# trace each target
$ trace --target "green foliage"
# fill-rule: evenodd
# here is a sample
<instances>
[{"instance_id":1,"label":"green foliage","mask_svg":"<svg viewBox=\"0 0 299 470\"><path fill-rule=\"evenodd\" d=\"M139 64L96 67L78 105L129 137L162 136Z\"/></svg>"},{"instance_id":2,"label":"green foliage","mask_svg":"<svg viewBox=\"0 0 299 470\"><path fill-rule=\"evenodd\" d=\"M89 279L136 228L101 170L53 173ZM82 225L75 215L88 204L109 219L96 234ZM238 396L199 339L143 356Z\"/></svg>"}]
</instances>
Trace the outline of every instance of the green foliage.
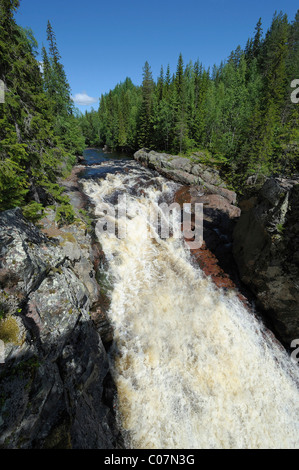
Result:
<instances>
[{"instance_id":1,"label":"green foliage","mask_svg":"<svg viewBox=\"0 0 299 470\"><path fill-rule=\"evenodd\" d=\"M34 201L31 201L31 202L22 208L23 216L34 223L35 223L43 217L44 213L44 208L41 204Z\"/></svg>"},{"instance_id":2,"label":"green foliage","mask_svg":"<svg viewBox=\"0 0 299 470\"><path fill-rule=\"evenodd\" d=\"M146 62L143 69L142 95L142 99L138 119L138 143L139 147L149 147L151 146L153 131L153 111L154 89L154 82L152 76L151 70L148 62Z\"/></svg>"},{"instance_id":3,"label":"green foliage","mask_svg":"<svg viewBox=\"0 0 299 470\"><path fill-rule=\"evenodd\" d=\"M278 223L280 224L277 224L276 228L278 232L282 234L285 229L285 228L282 223Z\"/></svg>"},{"instance_id":4,"label":"green foliage","mask_svg":"<svg viewBox=\"0 0 299 470\"><path fill-rule=\"evenodd\" d=\"M87 145L99 147L106 145L111 149L130 150L137 148L137 123L139 119L139 113L142 101L142 92L141 87L135 87L128 77L123 83L117 85L114 90L105 95L101 95L99 110L86 113L77 117L81 129L86 139Z\"/></svg>"},{"instance_id":5,"label":"green foliage","mask_svg":"<svg viewBox=\"0 0 299 470\"><path fill-rule=\"evenodd\" d=\"M75 162L75 155L81 153L85 144L80 127L73 113L73 105L70 97L69 88L57 48L55 36L50 24L47 30L50 47L50 54L43 47L44 75L41 74L40 65L36 58L38 46L31 30L21 28L15 23L14 14L20 4L15 0L0 0L0 78L5 84L5 103L0 105L0 211L19 206L24 207L24 214L34 222L42 215L43 207L56 200L56 184L57 178L66 174Z\"/></svg>"},{"instance_id":6,"label":"green foliage","mask_svg":"<svg viewBox=\"0 0 299 470\"><path fill-rule=\"evenodd\" d=\"M0 320L0 338L4 343L8 343L19 344L19 336L20 332L18 324L16 320L13 316L9 315L7 316L6 316Z\"/></svg>"},{"instance_id":7,"label":"green foliage","mask_svg":"<svg viewBox=\"0 0 299 470\"><path fill-rule=\"evenodd\" d=\"M257 179L274 174L288 174L299 171L299 106L290 101L290 83L297 75L299 68L299 10L293 22L289 23L286 15L282 13L275 14L269 30L263 35L261 18L257 23L253 37L248 39L244 50L239 46L231 53L226 62L206 70L199 61L184 66L183 57L179 55L176 73L172 77L168 66L165 74L162 66L157 82L153 80L148 62L144 65L142 87L136 87L127 79L101 98L98 114L95 110L78 119L84 135L88 136L90 143L113 148L134 151L141 147L147 147L171 153L190 155L199 151L209 151L208 157L200 157L201 162L220 166L233 187L240 189L249 175L255 175Z\"/></svg>"},{"instance_id":8,"label":"green foliage","mask_svg":"<svg viewBox=\"0 0 299 470\"><path fill-rule=\"evenodd\" d=\"M59 205L56 210L56 216L55 220L57 221L59 225L69 224L73 223L76 219L76 216L74 211L72 207L69 203L64 203L60 205Z\"/></svg>"},{"instance_id":9,"label":"green foliage","mask_svg":"<svg viewBox=\"0 0 299 470\"><path fill-rule=\"evenodd\" d=\"M29 185L25 174L23 169L19 167L17 163L13 161L8 158L0 162L0 210L10 209L17 206L23 204L25 196L27 194Z\"/></svg>"},{"instance_id":10,"label":"green foliage","mask_svg":"<svg viewBox=\"0 0 299 470\"><path fill-rule=\"evenodd\" d=\"M92 220L89 216L87 211L83 209L80 209L79 212L82 216L83 220L87 226L89 228L90 228L92 224Z\"/></svg>"},{"instance_id":11,"label":"green foliage","mask_svg":"<svg viewBox=\"0 0 299 470\"><path fill-rule=\"evenodd\" d=\"M100 144L101 133L100 118L98 112L92 109L92 111L88 112L86 110L85 115L79 114L77 118L77 122L84 136L85 140L87 146L92 147L98 147Z\"/></svg>"}]
</instances>

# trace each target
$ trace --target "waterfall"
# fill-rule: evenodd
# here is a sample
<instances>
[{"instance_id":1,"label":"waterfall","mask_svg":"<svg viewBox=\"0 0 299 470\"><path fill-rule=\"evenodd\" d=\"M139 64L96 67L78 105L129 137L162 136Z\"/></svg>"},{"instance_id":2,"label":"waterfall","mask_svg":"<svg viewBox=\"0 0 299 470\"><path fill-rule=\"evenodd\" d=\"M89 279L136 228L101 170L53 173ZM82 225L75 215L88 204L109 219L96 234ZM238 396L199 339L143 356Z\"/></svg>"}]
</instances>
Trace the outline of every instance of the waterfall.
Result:
<instances>
[{"instance_id":1,"label":"waterfall","mask_svg":"<svg viewBox=\"0 0 299 470\"><path fill-rule=\"evenodd\" d=\"M228 293L220 289L193 263L189 252L182 239L172 237L162 240L151 223L150 213L163 200L171 200L177 185L132 162L127 164L128 172L108 174L105 179L83 180L84 190L94 205L95 216L99 221L104 218L103 207L115 204L117 196L126 193L127 213L116 220L118 226L126 227L127 237L119 238L116 234L95 230L109 264L109 273L112 284L109 318L114 328L115 336L111 356L113 373L118 393L118 419L124 432L127 448L160 449L241 448L299 448L299 376L298 367L268 333L262 323L244 307L234 292ZM172 224L180 223L178 217Z\"/></svg>"}]
</instances>

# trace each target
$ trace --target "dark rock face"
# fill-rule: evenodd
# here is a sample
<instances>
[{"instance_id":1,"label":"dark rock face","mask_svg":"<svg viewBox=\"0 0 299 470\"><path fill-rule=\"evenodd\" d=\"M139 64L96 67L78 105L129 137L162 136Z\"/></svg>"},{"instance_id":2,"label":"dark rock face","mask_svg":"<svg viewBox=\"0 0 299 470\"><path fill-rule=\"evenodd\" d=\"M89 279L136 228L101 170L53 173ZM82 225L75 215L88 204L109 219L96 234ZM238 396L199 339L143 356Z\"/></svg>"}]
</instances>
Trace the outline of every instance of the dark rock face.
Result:
<instances>
[{"instance_id":1,"label":"dark rock face","mask_svg":"<svg viewBox=\"0 0 299 470\"><path fill-rule=\"evenodd\" d=\"M299 338L299 221L299 178L290 179L276 178L267 180L259 192L256 199L242 203L243 211L234 231L234 254L243 282L248 285L257 298L257 305L263 309L271 321L276 331L286 346L290 346L291 340Z\"/></svg>"},{"instance_id":2,"label":"dark rock face","mask_svg":"<svg viewBox=\"0 0 299 470\"><path fill-rule=\"evenodd\" d=\"M97 289L89 247L82 227L76 226L77 239L70 233L60 232L58 238L51 240L37 228L24 219L20 209L0 213L0 338L5 344L5 363L0 365L0 448L116 448L121 445L113 413L113 393L106 399L105 383L110 376L107 355L100 335L101 330L91 317L90 310L97 297Z\"/></svg>"}]
</instances>

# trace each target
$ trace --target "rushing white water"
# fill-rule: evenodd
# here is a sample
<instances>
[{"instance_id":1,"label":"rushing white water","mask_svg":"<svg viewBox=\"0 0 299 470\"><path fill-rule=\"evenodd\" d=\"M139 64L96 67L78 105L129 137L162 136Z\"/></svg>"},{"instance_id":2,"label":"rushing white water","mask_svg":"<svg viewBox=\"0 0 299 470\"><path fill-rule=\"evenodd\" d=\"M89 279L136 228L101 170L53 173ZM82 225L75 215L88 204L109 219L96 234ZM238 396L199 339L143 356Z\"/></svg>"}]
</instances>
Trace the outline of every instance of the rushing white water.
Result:
<instances>
[{"instance_id":1,"label":"rushing white water","mask_svg":"<svg viewBox=\"0 0 299 470\"><path fill-rule=\"evenodd\" d=\"M158 203L162 195L170 194L175 186L160 177L155 178L155 186L148 184L149 172L132 165L129 174L108 175L104 180L84 182L84 190L94 203L96 217L102 218L103 202L112 202L113 196L121 191L127 191L128 215L120 221L127 226L127 237L121 240L113 234L97 232L109 263L109 272L114 280L109 315L115 329L115 354L113 366L119 401L118 416L127 437L127 446L133 448L187 449L198 448L299 448L299 377L297 365L293 364L288 356L271 338L253 314L246 310L235 294L227 294L215 287L211 280L191 264L189 253L181 240L152 238L148 237L150 208ZM138 178L138 192L132 194Z\"/></svg>"}]
</instances>

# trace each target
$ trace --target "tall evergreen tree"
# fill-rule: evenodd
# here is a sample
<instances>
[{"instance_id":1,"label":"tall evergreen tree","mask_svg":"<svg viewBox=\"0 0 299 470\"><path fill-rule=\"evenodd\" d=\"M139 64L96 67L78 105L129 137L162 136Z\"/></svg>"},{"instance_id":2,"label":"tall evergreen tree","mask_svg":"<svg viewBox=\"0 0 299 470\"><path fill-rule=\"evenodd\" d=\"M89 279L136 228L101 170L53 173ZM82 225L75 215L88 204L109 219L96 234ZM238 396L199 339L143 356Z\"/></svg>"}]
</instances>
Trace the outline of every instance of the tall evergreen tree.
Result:
<instances>
[{"instance_id":1,"label":"tall evergreen tree","mask_svg":"<svg viewBox=\"0 0 299 470\"><path fill-rule=\"evenodd\" d=\"M153 124L153 106L154 84L151 69L147 61L146 60L143 70L142 95L142 101L139 118L139 125L138 142L140 147L151 147L152 142Z\"/></svg>"},{"instance_id":2,"label":"tall evergreen tree","mask_svg":"<svg viewBox=\"0 0 299 470\"><path fill-rule=\"evenodd\" d=\"M260 50L262 43L262 21L260 17L255 28L255 35L252 44L252 58L257 58L260 52Z\"/></svg>"},{"instance_id":3,"label":"tall evergreen tree","mask_svg":"<svg viewBox=\"0 0 299 470\"><path fill-rule=\"evenodd\" d=\"M53 112L59 115L67 115L72 113L73 108L73 104L70 97L70 87L61 61L61 57L58 50L55 33L54 32L50 21L48 21L47 28L47 38L49 45L49 55L50 59L45 55L45 51L43 51L43 55L46 62L46 66L44 70L44 75L45 83L49 86L48 91L54 106Z\"/></svg>"},{"instance_id":4,"label":"tall evergreen tree","mask_svg":"<svg viewBox=\"0 0 299 470\"><path fill-rule=\"evenodd\" d=\"M42 50L43 64L43 81L44 89L48 96L52 109L52 113L56 116L55 125L55 133L60 139L62 146L69 152L73 154L81 153L85 143L85 139L82 135L81 129L77 121L73 115L74 111L74 105L70 95L70 86L68 82L64 68L61 62L61 57L57 45L56 37L54 31L50 22L48 20L47 29L47 38L49 45L49 55L44 46Z\"/></svg>"},{"instance_id":5,"label":"tall evergreen tree","mask_svg":"<svg viewBox=\"0 0 299 470\"><path fill-rule=\"evenodd\" d=\"M175 96L176 102L175 109L176 107L175 120L175 145L176 149L181 153L185 148L186 141L188 137L187 112L186 107L186 90L185 85L184 66L182 54L180 53L179 55L176 74L174 84L175 82L175 90L176 94Z\"/></svg>"},{"instance_id":6,"label":"tall evergreen tree","mask_svg":"<svg viewBox=\"0 0 299 470\"><path fill-rule=\"evenodd\" d=\"M35 217L44 205L55 202L67 202L61 195L61 189L57 184L57 177L62 175L70 166L71 159L65 148L55 134L56 117L53 113L51 100L44 91L40 65L36 58L37 44L30 30L25 30L17 25L13 17L20 3L15 0L0 0L0 78L5 84L5 103L0 105L0 210L7 209L18 205L22 207L27 216Z\"/></svg>"}]
</instances>

